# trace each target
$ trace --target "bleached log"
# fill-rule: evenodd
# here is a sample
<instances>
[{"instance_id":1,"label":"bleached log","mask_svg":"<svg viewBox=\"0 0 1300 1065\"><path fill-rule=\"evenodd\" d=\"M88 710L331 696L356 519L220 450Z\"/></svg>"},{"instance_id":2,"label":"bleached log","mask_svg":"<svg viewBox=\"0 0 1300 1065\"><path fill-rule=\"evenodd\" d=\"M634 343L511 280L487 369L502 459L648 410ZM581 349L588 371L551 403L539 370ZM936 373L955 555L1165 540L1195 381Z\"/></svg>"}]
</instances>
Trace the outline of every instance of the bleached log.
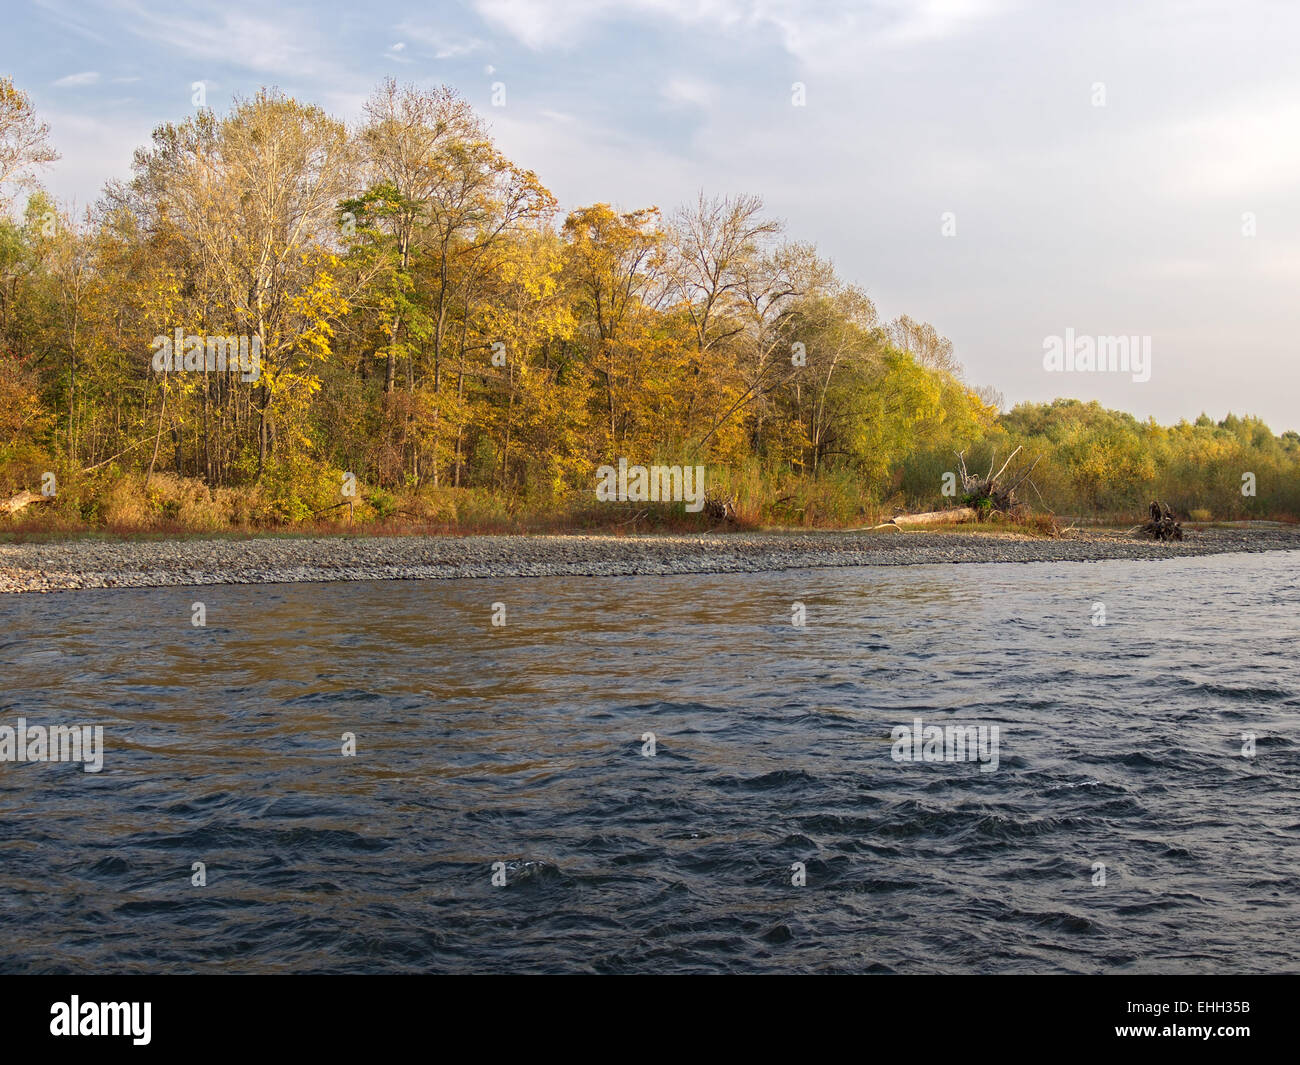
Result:
<instances>
[{"instance_id":1,"label":"bleached log","mask_svg":"<svg viewBox=\"0 0 1300 1065\"><path fill-rule=\"evenodd\" d=\"M46 496L26 490L24 490L6 500L0 502L0 513L13 514L32 503L46 501Z\"/></svg>"},{"instance_id":2,"label":"bleached log","mask_svg":"<svg viewBox=\"0 0 1300 1065\"><path fill-rule=\"evenodd\" d=\"M899 526L929 524L943 524L958 523L977 520L978 514L974 508L966 507L960 507L946 510L916 514L896 515L889 524Z\"/></svg>"}]
</instances>

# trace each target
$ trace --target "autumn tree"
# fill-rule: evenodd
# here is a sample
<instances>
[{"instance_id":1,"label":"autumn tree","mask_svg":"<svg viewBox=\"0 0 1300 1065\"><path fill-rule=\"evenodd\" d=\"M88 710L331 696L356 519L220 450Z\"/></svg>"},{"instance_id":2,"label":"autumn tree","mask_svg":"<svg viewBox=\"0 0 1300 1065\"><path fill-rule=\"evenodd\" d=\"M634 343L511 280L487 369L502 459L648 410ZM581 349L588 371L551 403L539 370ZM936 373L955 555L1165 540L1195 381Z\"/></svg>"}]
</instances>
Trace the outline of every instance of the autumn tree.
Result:
<instances>
[{"instance_id":1,"label":"autumn tree","mask_svg":"<svg viewBox=\"0 0 1300 1065\"><path fill-rule=\"evenodd\" d=\"M954 357L952 342L938 333L934 327L928 323L918 322L904 314L895 319L886 329L890 341L896 349L906 352L921 366L931 370L955 375L960 373L960 365Z\"/></svg>"},{"instance_id":2,"label":"autumn tree","mask_svg":"<svg viewBox=\"0 0 1300 1065\"><path fill-rule=\"evenodd\" d=\"M57 160L60 155L48 144L49 125L38 120L29 96L17 88L10 77L0 76L0 215L7 212L12 202L13 190L32 184L35 170Z\"/></svg>"},{"instance_id":3,"label":"autumn tree","mask_svg":"<svg viewBox=\"0 0 1300 1065\"><path fill-rule=\"evenodd\" d=\"M635 335L644 310L655 310L664 296L663 278L659 270L664 240L659 209L651 207L620 214L607 204L600 203L570 212L562 228L568 243L567 271L577 292L582 322L588 334L590 365L601 380L607 425L607 448L617 448L631 428L638 368L641 363Z\"/></svg>"},{"instance_id":4,"label":"autumn tree","mask_svg":"<svg viewBox=\"0 0 1300 1065\"><path fill-rule=\"evenodd\" d=\"M207 111L179 126L165 126L155 133L155 150L136 154L136 188L158 226L172 226L188 253L187 272L195 315L215 333L254 335L261 349L261 372L250 388L256 394L257 434L255 479L261 479L277 432L277 417L290 421L283 428L293 446L303 442L303 412L320 383L310 364L329 355L331 319L346 307L346 295L338 286L337 228L338 206L351 187L352 149L345 127L318 109L265 89L249 100L237 101L230 115L218 122ZM161 335L171 323L158 323Z\"/></svg>"}]
</instances>

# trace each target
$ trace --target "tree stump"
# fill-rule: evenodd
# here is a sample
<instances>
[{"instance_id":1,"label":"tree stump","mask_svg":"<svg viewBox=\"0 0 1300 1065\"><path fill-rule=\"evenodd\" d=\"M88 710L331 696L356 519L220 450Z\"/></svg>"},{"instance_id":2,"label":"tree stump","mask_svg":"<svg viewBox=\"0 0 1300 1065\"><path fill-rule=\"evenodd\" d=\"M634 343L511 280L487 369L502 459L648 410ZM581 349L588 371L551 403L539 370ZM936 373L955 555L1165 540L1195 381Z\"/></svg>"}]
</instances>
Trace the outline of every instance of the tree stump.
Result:
<instances>
[{"instance_id":1,"label":"tree stump","mask_svg":"<svg viewBox=\"0 0 1300 1065\"><path fill-rule=\"evenodd\" d=\"M1152 501L1149 506L1149 520L1138 528L1142 535L1164 542L1171 541L1181 541L1183 537L1180 523L1175 520L1172 510L1168 505L1158 501Z\"/></svg>"},{"instance_id":2,"label":"tree stump","mask_svg":"<svg viewBox=\"0 0 1300 1065\"><path fill-rule=\"evenodd\" d=\"M737 520L735 509L735 495L725 498L708 493L704 501L703 512L708 520L715 524L735 524Z\"/></svg>"}]
</instances>

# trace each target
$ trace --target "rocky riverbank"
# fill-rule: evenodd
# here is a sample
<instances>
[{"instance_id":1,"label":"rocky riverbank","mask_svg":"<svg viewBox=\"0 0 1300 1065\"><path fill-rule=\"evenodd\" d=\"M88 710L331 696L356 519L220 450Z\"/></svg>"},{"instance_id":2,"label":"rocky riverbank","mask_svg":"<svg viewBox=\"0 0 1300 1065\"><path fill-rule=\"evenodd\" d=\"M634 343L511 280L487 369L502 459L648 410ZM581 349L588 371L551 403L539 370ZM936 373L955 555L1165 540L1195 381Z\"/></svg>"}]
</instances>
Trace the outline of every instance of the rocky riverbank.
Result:
<instances>
[{"instance_id":1,"label":"rocky riverbank","mask_svg":"<svg viewBox=\"0 0 1300 1065\"><path fill-rule=\"evenodd\" d=\"M41 592L87 588L369 580L532 577L553 575L606 576L767 571L809 567L1175 558L1226 552L1300 549L1300 525L1196 529L1182 543L1162 544L1136 539L1119 532L1089 531L1055 539L1037 539L1009 533L859 531L656 536L565 535L555 536L377 537L263 537L141 541L78 540L55 543L0 544L0 593Z\"/></svg>"}]
</instances>

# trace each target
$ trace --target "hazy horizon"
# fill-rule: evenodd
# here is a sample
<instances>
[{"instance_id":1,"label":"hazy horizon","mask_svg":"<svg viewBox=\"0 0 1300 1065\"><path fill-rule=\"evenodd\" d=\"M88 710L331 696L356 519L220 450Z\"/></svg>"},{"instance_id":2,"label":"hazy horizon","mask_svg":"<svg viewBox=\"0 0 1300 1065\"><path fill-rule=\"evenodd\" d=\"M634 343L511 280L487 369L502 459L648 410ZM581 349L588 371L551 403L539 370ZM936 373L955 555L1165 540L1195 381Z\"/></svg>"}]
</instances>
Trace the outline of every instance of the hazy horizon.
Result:
<instances>
[{"instance_id":1,"label":"hazy horizon","mask_svg":"<svg viewBox=\"0 0 1300 1065\"><path fill-rule=\"evenodd\" d=\"M1287 190L1300 176L1300 103L1290 51L1300 11L1253 3L1218 12L1206 5L1090 4L1035 10L1014 4L969 2L826 4L807 14L792 4L670 0L559 2L472 0L384 18L337 4L279 8L237 3L209 12L193 4L37 1L14 11L0 68L30 95L62 158L39 176L60 200L91 204L107 180L129 176L131 156L157 125L194 114L192 83L204 81L208 105L223 114L233 97L273 85L355 124L363 101L383 78L454 87L485 117L504 153L537 173L566 210L594 202L669 208L697 194L757 193L795 239L811 241L875 301L883 320L907 313L951 338L969 383L996 387L1011 405L1068 395L1167 422L1257 414L1276 432L1300 428L1300 370L1289 352L1300 316L1293 290L1300 277L1300 214L1287 211ZM1150 380L1125 373L1047 373L1043 345L1066 333L1150 338Z\"/></svg>"}]
</instances>

